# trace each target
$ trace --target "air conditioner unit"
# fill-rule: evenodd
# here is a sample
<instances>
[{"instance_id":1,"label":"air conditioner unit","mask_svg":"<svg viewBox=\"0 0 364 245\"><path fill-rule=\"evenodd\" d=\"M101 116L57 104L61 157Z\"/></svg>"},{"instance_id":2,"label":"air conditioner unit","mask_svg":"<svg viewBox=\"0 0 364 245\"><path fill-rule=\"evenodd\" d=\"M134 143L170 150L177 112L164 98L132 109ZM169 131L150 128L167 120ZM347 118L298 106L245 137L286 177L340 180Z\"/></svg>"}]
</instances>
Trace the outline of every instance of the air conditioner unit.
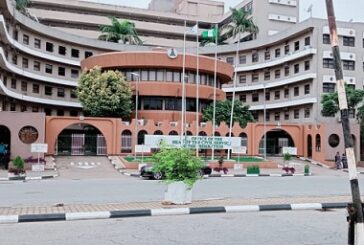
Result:
<instances>
[{"instance_id":1,"label":"air conditioner unit","mask_svg":"<svg viewBox=\"0 0 364 245\"><path fill-rule=\"evenodd\" d=\"M176 122L170 122L170 125L173 127L177 127L178 123Z\"/></svg>"},{"instance_id":2,"label":"air conditioner unit","mask_svg":"<svg viewBox=\"0 0 364 245\"><path fill-rule=\"evenodd\" d=\"M161 122L157 122L157 126L160 127L161 127L163 123Z\"/></svg>"},{"instance_id":3,"label":"air conditioner unit","mask_svg":"<svg viewBox=\"0 0 364 245\"><path fill-rule=\"evenodd\" d=\"M200 125L200 127L206 127L207 123L205 122L201 122Z\"/></svg>"}]
</instances>

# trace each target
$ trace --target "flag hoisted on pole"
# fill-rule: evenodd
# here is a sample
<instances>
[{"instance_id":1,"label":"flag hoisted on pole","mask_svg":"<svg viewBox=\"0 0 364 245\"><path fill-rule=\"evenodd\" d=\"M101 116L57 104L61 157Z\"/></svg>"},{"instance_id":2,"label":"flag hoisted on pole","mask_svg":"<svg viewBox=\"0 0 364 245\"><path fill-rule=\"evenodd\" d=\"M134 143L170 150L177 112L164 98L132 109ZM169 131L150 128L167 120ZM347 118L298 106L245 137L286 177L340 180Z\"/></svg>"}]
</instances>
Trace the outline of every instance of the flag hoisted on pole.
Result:
<instances>
[{"instance_id":1,"label":"flag hoisted on pole","mask_svg":"<svg viewBox=\"0 0 364 245\"><path fill-rule=\"evenodd\" d=\"M185 101L184 103L185 97L185 72L186 54L186 20L184 20L184 34L183 47L183 51L182 78L182 83L181 104L182 105L181 112L181 131L180 138L182 148L184 146L183 141L183 140L185 125L184 118L185 120Z\"/></svg>"},{"instance_id":2,"label":"flag hoisted on pole","mask_svg":"<svg viewBox=\"0 0 364 245\"><path fill-rule=\"evenodd\" d=\"M200 84L199 65L199 44L198 25L198 17L196 20L196 25L191 29L196 35L196 138L199 134L199 88ZM197 143L196 145L196 155L198 158L199 154L199 148Z\"/></svg>"},{"instance_id":3,"label":"flag hoisted on pole","mask_svg":"<svg viewBox=\"0 0 364 245\"><path fill-rule=\"evenodd\" d=\"M214 28L209 30L207 30L202 32L202 38L205 39L211 39L217 37L217 27Z\"/></svg>"},{"instance_id":4,"label":"flag hoisted on pole","mask_svg":"<svg viewBox=\"0 0 364 245\"><path fill-rule=\"evenodd\" d=\"M213 35L213 36L209 38L215 38L215 46L214 73L214 81L213 100L213 119L212 139L213 137L212 146L212 153L211 158L213 161L214 157L214 154L215 150L214 146L215 142L215 138L216 120L216 104L217 76L217 59L218 39L218 34L217 32L218 28L218 24L215 24L215 28L211 30L207 31L208 35Z\"/></svg>"}]
</instances>

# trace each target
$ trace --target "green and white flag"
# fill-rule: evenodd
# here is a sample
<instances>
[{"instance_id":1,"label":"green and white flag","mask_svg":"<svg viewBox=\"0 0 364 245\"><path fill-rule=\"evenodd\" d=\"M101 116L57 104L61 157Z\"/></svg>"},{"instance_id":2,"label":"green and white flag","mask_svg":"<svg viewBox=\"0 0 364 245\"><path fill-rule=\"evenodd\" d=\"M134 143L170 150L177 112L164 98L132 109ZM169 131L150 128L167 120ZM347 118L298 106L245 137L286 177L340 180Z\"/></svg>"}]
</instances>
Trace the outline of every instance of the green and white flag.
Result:
<instances>
[{"instance_id":1,"label":"green and white flag","mask_svg":"<svg viewBox=\"0 0 364 245\"><path fill-rule=\"evenodd\" d=\"M202 32L202 38L205 39L215 38L217 34L217 30L218 29L215 28L205 31Z\"/></svg>"}]
</instances>

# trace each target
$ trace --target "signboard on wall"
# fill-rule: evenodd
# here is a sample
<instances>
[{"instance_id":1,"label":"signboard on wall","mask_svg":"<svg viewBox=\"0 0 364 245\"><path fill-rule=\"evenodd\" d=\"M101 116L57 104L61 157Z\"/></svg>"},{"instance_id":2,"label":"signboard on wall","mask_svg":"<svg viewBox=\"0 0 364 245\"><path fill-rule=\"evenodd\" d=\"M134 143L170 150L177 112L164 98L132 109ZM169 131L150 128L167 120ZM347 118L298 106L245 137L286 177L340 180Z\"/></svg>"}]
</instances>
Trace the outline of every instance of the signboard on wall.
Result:
<instances>
[{"instance_id":1,"label":"signboard on wall","mask_svg":"<svg viewBox=\"0 0 364 245\"><path fill-rule=\"evenodd\" d=\"M135 152L140 153L150 153L151 151L151 147L148 145L135 145Z\"/></svg>"},{"instance_id":2,"label":"signboard on wall","mask_svg":"<svg viewBox=\"0 0 364 245\"><path fill-rule=\"evenodd\" d=\"M194 149L198 148L199 149L230 149L236 147L241 147L241 137L220 137L198 136L188 136L182 137L182 143L181 141L181 137L177 135L173 136L161 135L145 135L145 144L152 148L159 148L161 143L164 142L168 145L174 147L179 147L184 146L188 148Z\"/></svg>"},{"instance_id":3,"label":"signboard on wall","mask_svg":"<svg viewBox=\"0 0 364 245\"><path fill-rule=\"evenodd\" d=\"M239 147L232 147L232 153L237 154L246 154L247 148L246 146L241 146Z\"/></svg>"},{"instance_id":4,"label":"signboard on wall","mask_svg":"<svg viewBox=\"0 0 364 245\"><path fill-rule=\"evenodd\" d=\"M48 144L34 143L32 144L31 145L31 152L36 153L44 153L48 152Z\"/></svg>"},{"instance_id":5,"label":"signboard on wall","mask_svg":"<svg viewBox=\"0 0 364 245\"><path fill-rule=\"evenodd\" d=\"M295 147L283 147L282 150L282 154L289 153L291 155L297 155L297 148Z\"/></svg>"}]
</instances>

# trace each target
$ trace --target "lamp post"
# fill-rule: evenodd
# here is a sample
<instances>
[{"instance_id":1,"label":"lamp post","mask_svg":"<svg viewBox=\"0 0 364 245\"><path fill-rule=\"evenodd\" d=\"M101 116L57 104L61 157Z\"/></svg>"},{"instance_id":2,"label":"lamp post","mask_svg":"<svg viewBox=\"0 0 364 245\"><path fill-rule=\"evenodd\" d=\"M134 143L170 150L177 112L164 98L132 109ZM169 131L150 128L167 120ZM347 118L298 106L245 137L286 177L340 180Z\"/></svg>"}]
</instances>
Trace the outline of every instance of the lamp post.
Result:
<instances>
[{"instance_id":1,"label":"lamp post","mask_svg":"<svg viewBox=\"0 0 364 245\"><path fill-rule=\"evenodd\" d=\"M266 142L267 144L266 139L266 135L267 137L266 132L266 84L264 83L264 110L263 112L264 116L263 114L264 119L263 123L264 139L263 146L264 154L264 158L266 161L266 145L267 147Z\"/></svg>"},{"instance_id":2,"label":"lamp post","mask_svg":"<svg viewBox=\"0 0 364 245\"><path fill-rule=\"evenodd\" d=\"M131 73L132 77L133 82L134 81L133 77L135 77L137 78L136 82L135 91L135 97L136 95L135 102L135 137L134 154L134 158L136 161L137 156L136 147L135 147L138 143L137 144L138 138L138 103L138 96L139 90L138 88L140 80L140 75L137 73Z\"/></svg>"}]
</instances>

